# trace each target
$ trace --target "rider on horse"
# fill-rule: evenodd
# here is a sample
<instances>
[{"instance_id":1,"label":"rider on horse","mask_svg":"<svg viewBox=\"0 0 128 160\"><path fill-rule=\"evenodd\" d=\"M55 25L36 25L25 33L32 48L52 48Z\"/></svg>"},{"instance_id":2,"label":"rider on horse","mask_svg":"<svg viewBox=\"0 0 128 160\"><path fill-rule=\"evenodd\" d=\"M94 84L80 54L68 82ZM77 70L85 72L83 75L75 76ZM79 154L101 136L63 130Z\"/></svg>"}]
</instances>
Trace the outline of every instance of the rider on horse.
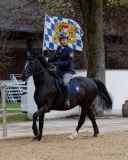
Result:
<instances>
[{"instance_id":1,"label":"rider on horse","mask_svg":"<svg viewBox=\"0 0 128 160\"><path fill-rule=\"evenodd\" d=\"M57 65L57 71L58 75L62 78L64 88L65 98L66 98L65 101L65 107L68 108L69 108L70 104L70 90L69 83L72 78L72 75L76 73L75 72L73 66L73 61L74 53L73 49L68 46L68 36L63 34L59 35L59 37L60 47L59 45L56 51L56 53L53 57L49 57L48 56L47 61L53 63L56 67Z\"/></svg>"}]
</instances>

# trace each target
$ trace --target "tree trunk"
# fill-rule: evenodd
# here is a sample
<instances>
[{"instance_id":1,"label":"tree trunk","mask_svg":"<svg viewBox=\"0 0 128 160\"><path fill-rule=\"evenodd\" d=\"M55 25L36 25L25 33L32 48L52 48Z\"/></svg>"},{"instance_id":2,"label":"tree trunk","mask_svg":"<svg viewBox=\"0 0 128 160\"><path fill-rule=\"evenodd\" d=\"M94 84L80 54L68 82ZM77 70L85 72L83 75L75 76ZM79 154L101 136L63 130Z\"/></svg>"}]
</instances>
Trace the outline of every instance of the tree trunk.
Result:
<instances>
[{"instance_id":1,"label":"tree trunk","mask_svg":"<svg viewBox=\"0 0 128 160\"><path fill-rule=\"evenodd\" d=\"M87 3L88 8L86 12L87 18L86 24L87 34L87 55L88 63L87 76L92 78L96 78L104 82L105 82L105 53L104 49L103 34L103 7L102 0L85 0L87 1L86 5Z\"/></svg>"},{"instance_id":2,"label":"tree trunk","mask_svg":"<svg viewBox=\"0 0 128 160\"><path fill-rule=\"evenodd\" d=\"M86 47L86 51L87 65L88 63L87 70L87 77L94 78L98 79L105 83L105 54L103 38L103 1L101 0L79 0L80 7L82 11L83 17L83 27L84 27L86 32L84 36L84 37L86 40L84 43L85 49ZM101 109L97 112L103 113L102 109Z\"/></svg>"}]
</instances>

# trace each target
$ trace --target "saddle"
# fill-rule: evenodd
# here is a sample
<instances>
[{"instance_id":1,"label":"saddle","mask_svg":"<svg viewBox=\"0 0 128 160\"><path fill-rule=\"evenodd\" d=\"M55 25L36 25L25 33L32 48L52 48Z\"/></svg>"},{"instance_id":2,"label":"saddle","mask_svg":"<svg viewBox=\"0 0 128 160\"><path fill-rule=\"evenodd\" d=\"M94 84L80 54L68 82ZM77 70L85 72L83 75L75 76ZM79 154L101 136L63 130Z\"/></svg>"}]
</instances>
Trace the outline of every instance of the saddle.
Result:
<instances>
[{"instance_id":1,"label":"saddle","mask_svg":"<svg viewBox=\"0 0 128 160\"><path fill-rule=\"evenodd\" d=\"M63 86L63 84L62 80L56 72L57 71L52 70L54 71L50 71L52 75L53 75L55 79L55 83L59 93L64 95ZM80 86L78 81L76 81L78 80L74 78L70 80L72 81L69 82L70 90L70 96L75 95L78 93L79 93Z\"/></svg>"}]
</instances>

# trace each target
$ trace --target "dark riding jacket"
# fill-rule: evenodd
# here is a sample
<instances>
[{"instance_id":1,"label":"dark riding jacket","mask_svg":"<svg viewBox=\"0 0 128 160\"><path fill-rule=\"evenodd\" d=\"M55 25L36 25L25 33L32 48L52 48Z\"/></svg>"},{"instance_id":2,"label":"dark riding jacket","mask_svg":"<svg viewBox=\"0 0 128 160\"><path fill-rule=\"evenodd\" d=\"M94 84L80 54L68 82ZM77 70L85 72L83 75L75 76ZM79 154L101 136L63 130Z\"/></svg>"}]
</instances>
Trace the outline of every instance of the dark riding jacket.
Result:
<instances>
[{"instance_id":1,"label":"dark riding jacket","mask_svg":"<svg viewBox=\"0 0 128 160\"><path fill-rule=\"evenodd\" d=\"M66 73L76 74L75 73L75 71L73 65L73 61L74 53L72 47L71 49L68 45L66 46L62 49L62 47L60 46L57 48L56 53L53 57L49 57L48 60L48 62L50 62L56 65L57 67L58 65L57 73L61 76L62 76Z\"/></svg>"}]
</instances>

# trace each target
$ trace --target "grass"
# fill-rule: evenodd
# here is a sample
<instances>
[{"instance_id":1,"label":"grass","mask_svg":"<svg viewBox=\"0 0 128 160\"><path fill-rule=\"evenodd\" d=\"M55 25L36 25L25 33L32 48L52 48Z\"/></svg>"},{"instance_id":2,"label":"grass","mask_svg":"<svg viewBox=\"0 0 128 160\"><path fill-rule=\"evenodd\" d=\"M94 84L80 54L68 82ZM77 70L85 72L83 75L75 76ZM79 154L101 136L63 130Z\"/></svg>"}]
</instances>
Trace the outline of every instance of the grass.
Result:
<instances>
[{"instance_id":1,"label":"grass","mask_svg":"<svg viewBox=\"0 0 128 160\"><path fill-rule=\"evenodd\" d=\"M7 110L7 113L20 113L20 103L6 103L6 108L10 109L14 109L12 110ZM2 108L2 104L0 104L0 108ZM2 113L0 110L0 115Z\"/></svg>"},{"instance_id":2,"label":"grass","mask_svg":"<svg viewBox=\"0 0 128 160\"><path fill-rule=\"evenodd\" d=\"M6 106L8 108L20 108L20 104L22 103L7 103Z\"/></svg>"},{"instance_id":3,"label":"grass","mask_svg":"<svg viewBox=\"0 0 128 160\"><path fill-rule=\"evenodd\" d=\"M13 115L7 115L7 123L10 122L20 122L27 121L28 120L27 115L28 114L22 113L21 114ZM2 118L0 116L0 125L2 122Z\"/></svg>"},{"instance_id":4,"label":"grass","mask_svg":"<svg viewBox=\"0 0 128 160\"><path fill-rule=\"evenodd\" d=\"M6 107L10 109L13 108L14 110L7 110L7 113L20 113L21 111L20 112L21 107L20 109L20 103L8 103L7 102ZM17 110L17 109L18 109L19 110ZM16 109L16 110L15 110L15 109Z\"/></svg>"},{"instance_id":5,"label":"grass","mask_svg":"<svg viewBox=\"0 0 128 160\"><path fill-rule=\"evenodd\" d=\"M7 122L16 122L27 121L28 120L27 115L27 114L21 112L20 110L21 108L20 107L20 103L7 103L6 106L6 108L10 109L14 109L12 110L7 110L7 114L10 113L11 113L11 115L7 115ZM2 118L0 117L0 125L2 122ZM2 108L2 104L0 104L0 108ZM2 111L0 111L0 116L2 114ZM17 113L18 114L13 114L13 113Z\"/></svg>"}]
</instances>

